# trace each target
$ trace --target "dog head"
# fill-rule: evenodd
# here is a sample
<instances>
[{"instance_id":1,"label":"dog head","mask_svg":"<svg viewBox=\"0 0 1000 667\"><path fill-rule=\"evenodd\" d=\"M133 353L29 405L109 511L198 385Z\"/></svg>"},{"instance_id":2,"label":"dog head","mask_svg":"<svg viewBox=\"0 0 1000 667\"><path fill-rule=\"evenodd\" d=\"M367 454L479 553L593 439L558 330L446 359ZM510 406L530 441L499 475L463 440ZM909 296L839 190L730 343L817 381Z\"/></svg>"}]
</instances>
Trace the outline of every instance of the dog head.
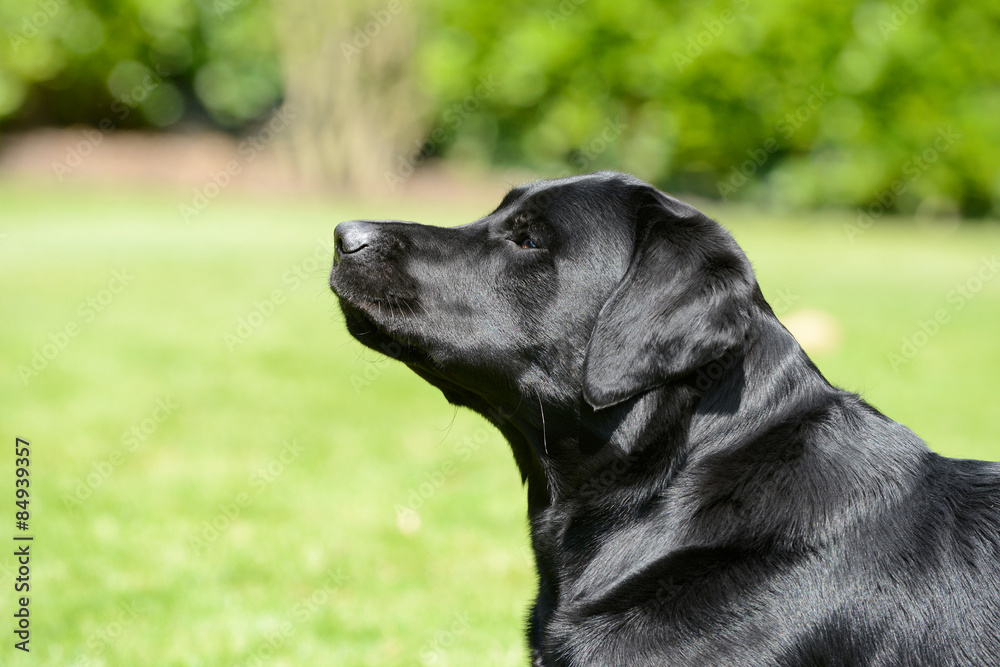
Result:
<instances>
[{"instance_id":1,"label":"dog head","mask_svg":"<svg viewBox=\"0 0 1000 667\"><path fill-rule=\"evenodd\" d=\"M403 362L440 389L451 402L484 411L536 400L547 407L573 409L582 402L599 411L654 388L684 378L743 342L755 283L748 261L727 232L697 210L627 175L606 172L534 183L511 190L492 213L470 224L448 228L393 221L350 221L337 225L335 259L329 283L339 298L349 331L362 343Z\"/></svg>"}]
</instances>

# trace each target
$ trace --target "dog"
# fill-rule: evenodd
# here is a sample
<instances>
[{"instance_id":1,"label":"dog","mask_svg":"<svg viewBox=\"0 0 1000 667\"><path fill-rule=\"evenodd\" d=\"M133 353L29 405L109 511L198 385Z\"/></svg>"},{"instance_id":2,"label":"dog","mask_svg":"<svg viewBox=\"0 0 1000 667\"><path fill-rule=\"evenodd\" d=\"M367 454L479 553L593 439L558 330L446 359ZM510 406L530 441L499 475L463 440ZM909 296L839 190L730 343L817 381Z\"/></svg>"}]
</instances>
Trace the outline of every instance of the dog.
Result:
<instances>
[{"instance_id":1,"label":"dog","mask_svg":"<svg viewBox=\"0 0 1000 667\"><path fill-rule=\"evenodd\" d=\"M913 432L826 380L770 309L742 250L723 227L687 204L627 174L603 172L515 186L492 213L468 225L446 228L392 221L349 221L337 225L331 283L350 333L363 344L399 360L443 393L448 401L483 414L508 440L525 486L539 590L526 622L532 665L542 667L678 665L1000 665L1000 464L938 457Z\"/></svg>"}]
</instances>

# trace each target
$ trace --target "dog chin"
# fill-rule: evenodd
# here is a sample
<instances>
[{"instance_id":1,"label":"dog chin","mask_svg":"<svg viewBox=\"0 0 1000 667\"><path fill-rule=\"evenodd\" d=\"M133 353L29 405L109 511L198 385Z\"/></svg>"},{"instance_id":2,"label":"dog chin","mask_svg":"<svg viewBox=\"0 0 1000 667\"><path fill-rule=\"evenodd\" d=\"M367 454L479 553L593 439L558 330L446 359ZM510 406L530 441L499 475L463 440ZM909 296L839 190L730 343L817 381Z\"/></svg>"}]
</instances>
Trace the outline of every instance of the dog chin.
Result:
<instances>
[{"instance_id":1,"label":"dog chin","mask_svg":"<svg viewBox=\"0 0 1000 667\"><path fill-rule=\"evenodd\" d=\"M367 304L363 307L341 297L341 308L344 313L348 330L354 338L366 346L405 364L419 376L442 392L451 404L468 407L481 402L481 397L469 388L460 383L442 368L442 364L433 357L431 353L415 340L377 321L374 315L378 312L378 304Z\"/></svg>"},{"instance_id":2,"label":"dog chin","mask_svg":"<svg viewBox=\"0 0 1000 667\"><path fill-rule=\"evenodd\" d=\"M357 300L340 297L339 300L349 333L362 344L393 359L406 363L426 363L430 360L427 352L417 343L399 329L398 316L380 317L379 303L361 299Z\"/></svg>"}]
</instances>

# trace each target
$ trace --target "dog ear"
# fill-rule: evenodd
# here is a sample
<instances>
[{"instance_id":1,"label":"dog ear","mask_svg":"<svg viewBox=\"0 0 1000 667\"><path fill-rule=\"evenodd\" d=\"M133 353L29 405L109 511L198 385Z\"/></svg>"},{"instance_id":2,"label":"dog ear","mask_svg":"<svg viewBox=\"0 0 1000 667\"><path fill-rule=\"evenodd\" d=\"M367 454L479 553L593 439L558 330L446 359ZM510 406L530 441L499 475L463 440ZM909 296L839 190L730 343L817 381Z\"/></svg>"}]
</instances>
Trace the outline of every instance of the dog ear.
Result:
<instances>
[{"instance_id":1,"label":"dog ear","mask_svg":"<svg viewBox=\"0 0 1000 667\"><path fill-rule=\"evenodd\" d=\"M644 184L637 193L635 246L627 273L601 310L587 347L583 375L583 398L596 410L612 406L640 393L692 373L740 344L746 336L755 282L749 262L734 240L722 227L692 207Z\"/></svg>"}]
</instances>

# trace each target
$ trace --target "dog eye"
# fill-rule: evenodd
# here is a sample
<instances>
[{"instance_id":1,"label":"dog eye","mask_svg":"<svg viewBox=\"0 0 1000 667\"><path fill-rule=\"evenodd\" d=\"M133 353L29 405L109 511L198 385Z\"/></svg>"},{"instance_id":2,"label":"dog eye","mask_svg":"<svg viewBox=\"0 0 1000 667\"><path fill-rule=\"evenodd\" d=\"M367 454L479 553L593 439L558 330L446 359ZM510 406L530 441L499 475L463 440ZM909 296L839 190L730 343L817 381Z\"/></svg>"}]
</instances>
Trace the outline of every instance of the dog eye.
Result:
<instances>
[{"instance_id":1,"label":"dog eye","mask_svg":"<svg viewBox=\"0 0 1000 667\"><path fill-rule=\"evenodd\" d=\"M529 237L523 237L518 244L521 249L534 249L538 247L533 240Z\"/></svg>"}]
</instances>

